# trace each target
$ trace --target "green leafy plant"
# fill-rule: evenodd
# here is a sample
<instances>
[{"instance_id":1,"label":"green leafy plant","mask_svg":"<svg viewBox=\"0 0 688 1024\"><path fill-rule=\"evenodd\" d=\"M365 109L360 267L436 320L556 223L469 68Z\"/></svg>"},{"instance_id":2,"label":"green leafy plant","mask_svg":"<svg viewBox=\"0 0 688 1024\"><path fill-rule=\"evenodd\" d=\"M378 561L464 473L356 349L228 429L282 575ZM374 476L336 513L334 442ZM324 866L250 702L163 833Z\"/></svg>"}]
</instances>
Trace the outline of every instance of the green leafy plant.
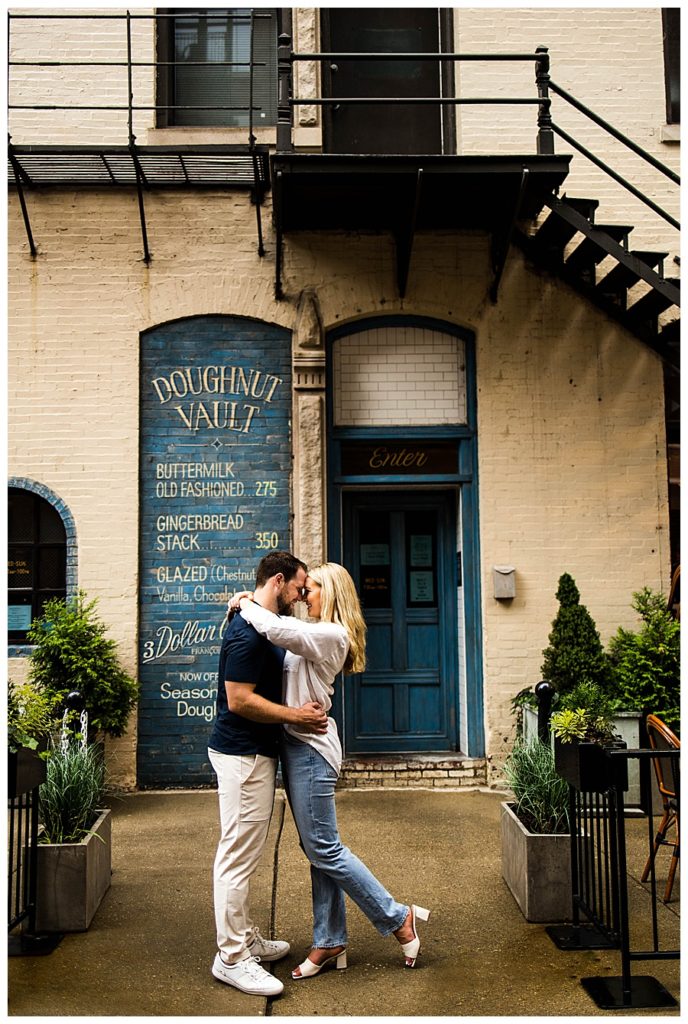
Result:
<instances>
[{"instance_id":1,"label":"green leafy plant","mask_svg":"<svg viewBox=\"0 0 688 1024\"><path fill-rule=\"evenodd\" d=\"M609 643L609 655L615 696L620 707L627 711L651 712L657 715L676 732L680 726L680 624L666 607L666 600L661 594L645 588L633 595L633 607L640 617L642 624L637 633L620 627Z\"/></svg>"},{"instance_id":2,"label":"green leafy plant","mask_svg":"<svg viewBox=\"0 0 688 1024\"><path fill-rule=\"evenodd\" d=\"M41 756L47 756L46 748L50 737L57 726L60 701L59 696L40 687L25 683L14 685L10 683L8 687L8 702L7 725L9 750L14 753L23 747L41 752Z\"/></svg>"},{"instance_id":3,"label":"green leafy plant","mask_svg":"<svg viewBox=\"0 0 688 1024\"><path fill-rule=\"evenodd\" d=\"M79 842L89 831L97 819L97 810L101 807L105 783L105 768L102 753L96 746L72 741L66 750L56 746L47 764L47 778L40 788L40 815L43 826L42 843L66 843Z\"/></svg>"},{"instance_id":4,"label":"green leafy plant","mask_svg":"<svg viewBox=\"0 0 688 1024\"><path fill-rule=\"evenodd\" d=\"M578 684L584 682L607 686L610 676L610 668L595 623L586 607L580 603L580 594L575 582L567 572L559 578L556 596L560 606L552 625L548 646L543 652L542 679L548 682L562 695L571 690Z\"/></svg>"},{"instance_id":5,"label":"green leafy plant","mask_svg":"<svg viewBox=\"0 0 688 1024\"><path fill-rule=\"evenodd\" d=\"M613 702L608 693L595 683L585 682L580 683L562 697L558 709L550 718L550 728L555 737L559 738L562 743L571 743L575 741L605 743L615 739L612 724L613 712Z\"/></svg>"},{"instance_id":6,"label":"green leafy plant","mask_svg":"<svg viewBox=\"0 0 688 1024\"><path fill-rule=\"evenodd\" d=\"M102 732L117 737L124 733L129 716L138 699L139 685L119 664L116 641L105 636L107 628L96 612L97 600L87 601L84 592L67 601L54 599L46 603L42 617L33 622L28 634L29 641L34 647L30 657L30 679L36 685L64 699L70 691L79 690L83 696L89 717L89 726L93 733Z\"/></svg>"},{"instance_id":7,"label":"green leafy plant","mask_svg":"<svg viewBox=\"0 0 688 1024\"><path fill-rule=\"evenodd\" d=\"M550 745L537 740L527 743L517 742L504 765L504 775L516 801L515 812L528 830L534 833L565 834L569 832L569 791L567 783L559 776L555 768L553 752Z\"/></svg>"}]
</instances>

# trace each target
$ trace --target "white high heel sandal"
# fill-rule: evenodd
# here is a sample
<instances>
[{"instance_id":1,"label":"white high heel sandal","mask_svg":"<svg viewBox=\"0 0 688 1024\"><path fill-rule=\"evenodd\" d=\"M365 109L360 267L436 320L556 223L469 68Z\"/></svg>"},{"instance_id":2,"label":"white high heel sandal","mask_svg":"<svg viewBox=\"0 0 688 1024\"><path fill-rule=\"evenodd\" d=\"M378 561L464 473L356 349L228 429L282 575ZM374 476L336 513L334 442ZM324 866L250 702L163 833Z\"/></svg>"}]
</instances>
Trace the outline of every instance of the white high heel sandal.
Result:
<instances>
[{"instance_id":1,"label":"white high heel sandal","mask_svg":"<svg viewBox=\"0 0 688 1024\"><path fill-rule=\"evenodd\" d=\"M426 922L429 917L430 911L424 908L414 905L411 906L412 923L414 938L408 942L400 945L405 957L405 967L414 969L420 948L420 940L416 932L416 919Z\"/></svg>"},{"instance_id":2,"label":"white high heel sandal","mask_svg":"<svg viewBox=\"0 0 688 1024\"><path fill-rule=\"evenodd\" d=\"M299 966L300 974L292 973L292 979L299 980L315 976L327 966L334 963L337 970L347 968L347 958L346 950L332 955L319 964L316 964L308 958Z\"/></svg>"}]
</instances>

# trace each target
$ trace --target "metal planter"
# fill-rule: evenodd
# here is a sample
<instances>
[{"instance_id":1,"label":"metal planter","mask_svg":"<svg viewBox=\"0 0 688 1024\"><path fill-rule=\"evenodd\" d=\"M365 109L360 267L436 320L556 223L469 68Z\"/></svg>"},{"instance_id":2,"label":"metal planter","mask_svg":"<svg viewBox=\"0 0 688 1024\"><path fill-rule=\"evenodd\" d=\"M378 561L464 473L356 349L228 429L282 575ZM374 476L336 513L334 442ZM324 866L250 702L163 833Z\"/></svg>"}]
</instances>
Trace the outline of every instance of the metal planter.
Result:
<instances>
[{"instance_id":1,"label":"metal planter","mask_svg":"<svg viewBox=\"0 0 688 1024\"><path fill-rule=\"evenodd\" d=\"M604 792L620 784L624 791L628 790L628 775L627 760L619 758L615 759L608 757L606 753L607 749L626 749L626 743L622 741L604 745L593 742L581 742L563 743L556 737L554 747L555 767L560 776L578 791L598 793Z\"/></svg>"},{"instance_id":2,"label":"metal planter","mask_svg":"<svg viewBox=\"0 0 688 1024\"><path fill-rule=\"evenodd\" d=\"M46 777L46 761L38 755L37 751L27 748L21 748L15 752L8 752L8 798L13 799L32 790L43 783Z\"/></svg>"}]
</instances>

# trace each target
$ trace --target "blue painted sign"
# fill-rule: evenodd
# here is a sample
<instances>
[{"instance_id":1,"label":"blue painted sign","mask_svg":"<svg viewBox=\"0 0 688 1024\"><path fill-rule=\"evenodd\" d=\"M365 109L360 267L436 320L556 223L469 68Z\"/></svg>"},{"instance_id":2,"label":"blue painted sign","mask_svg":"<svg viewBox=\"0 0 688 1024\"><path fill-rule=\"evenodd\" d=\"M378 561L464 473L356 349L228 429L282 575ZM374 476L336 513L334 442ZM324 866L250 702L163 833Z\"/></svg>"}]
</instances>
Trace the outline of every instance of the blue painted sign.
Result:
<instances>
[{"instance_id":1,"label":"blue painted sign","mask_svg":"<svg viewBox=\"0 0 688 1024\"><path fill-rule=\"evenodd\" d=\"M140 786L205 785L214 779L207 757L207 742L215 712L219 647L227 599L235 590L252 589L256 564L269 550L289 548L290 505L289 501L291 380L290 335L285 329L245 318L212 316L179 321L147 332L141 337L140 561L139 677L143 686L138 719L138 781Z\"/></svg>"}]
</instances>

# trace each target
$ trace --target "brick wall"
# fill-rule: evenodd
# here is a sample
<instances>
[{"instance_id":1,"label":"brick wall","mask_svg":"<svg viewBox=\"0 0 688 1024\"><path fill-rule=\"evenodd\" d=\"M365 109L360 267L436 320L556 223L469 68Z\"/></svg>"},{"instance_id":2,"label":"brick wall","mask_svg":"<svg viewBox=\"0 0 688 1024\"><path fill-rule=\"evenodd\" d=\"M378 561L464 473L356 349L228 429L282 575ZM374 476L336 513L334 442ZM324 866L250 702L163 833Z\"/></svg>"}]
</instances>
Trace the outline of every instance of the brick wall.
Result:
<instances>
[{"instance_id":1,"label":"brick wall","mask_svg":"<svg viewBox=\"0 0 688 1024\"><path fill-rule=\"evenodd\" d=\"M362 332L352 337L339 339L334 345L333 370L335 421L337 425L379 425L405 423L411 425L422 425L466 422L465 368L462 341L430 330L417 328L383 327Z\"/></svg>"},{"instance_id":2,"label":"brick wall","mask_svg":"<svg viewBox=\"0 0 688 1024\"><path fill-rule=\"evenodd\" d=\"M101 610L131 671L137 664L139 332L180 317L219 313L247 316L295 329L301 288L316 293L325 328L366 314L414 313L464 325L475 332L477 345L479 497L487 752L498 759L511 735L510 696L537 681L555 605L556 580L563 570L572 573L606 641L619 624L632 625L631 594L644 585L667 588L669 568L661 363L648 349L565 287L529 269L517 251L510 253L497 306L489 302L489 247L480 236L418 237L407 297L402 304L395 295L393 246L389 239L350 235L329 239L306 235L288 241L285 250L285 302L273 300L274 242L267 230L268 257L256 256L254 213L245 195L156 193L146 198L153 263L142 263L135 195L128 193L47 192L28 196L40 257L30 261L16 196L9 204L9 473L49 486L70 508L77 526L79 584L101 600ZM492 565L515 564L518 595L508 608L491 598ZM134 731L113 748L118 776L131 783ZM14 661L10 673L15 679L23 669ZM320 494L321 480L309 483Z\"/></svg>"}]
</instances>

